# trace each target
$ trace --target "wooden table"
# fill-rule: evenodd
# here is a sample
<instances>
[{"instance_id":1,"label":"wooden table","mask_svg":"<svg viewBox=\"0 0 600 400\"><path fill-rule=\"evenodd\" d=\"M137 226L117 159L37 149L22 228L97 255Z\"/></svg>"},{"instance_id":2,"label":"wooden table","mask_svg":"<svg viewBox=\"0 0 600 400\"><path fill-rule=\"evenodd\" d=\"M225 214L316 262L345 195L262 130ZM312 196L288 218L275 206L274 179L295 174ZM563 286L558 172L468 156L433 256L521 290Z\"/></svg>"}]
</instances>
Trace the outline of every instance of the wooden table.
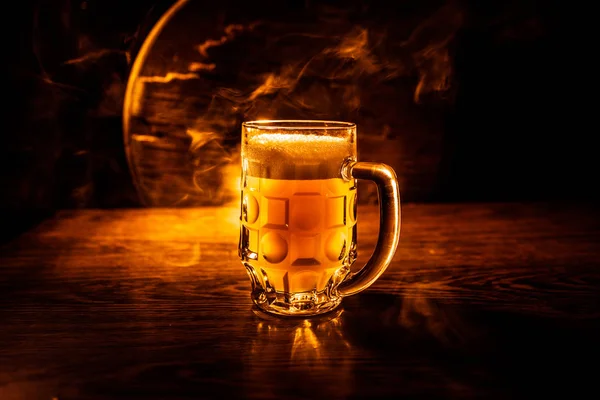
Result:
<instances>
[{"instance_id":1,"label":"wooden table","mask_svg":"<svg viewBox=\"0 0 600 400\"><path fill-rule=\"evenodd\" d=\"M63 211L0 249L0 399L52 399L277 398L357 398L438 397L526 398L554 394L577 398L589 389L588 399L597 394L600 335L600 217L596 207L574 204L451 204L445 205L404 205L401 247L388 271L369 290L345 300L341 312L311 320L270 319L251 310L248 276L237 259L238 209L232 208ZM359 208L359 266L366 260L374 244L377 230L377 208Z\"/></svg>"}]
</instances>

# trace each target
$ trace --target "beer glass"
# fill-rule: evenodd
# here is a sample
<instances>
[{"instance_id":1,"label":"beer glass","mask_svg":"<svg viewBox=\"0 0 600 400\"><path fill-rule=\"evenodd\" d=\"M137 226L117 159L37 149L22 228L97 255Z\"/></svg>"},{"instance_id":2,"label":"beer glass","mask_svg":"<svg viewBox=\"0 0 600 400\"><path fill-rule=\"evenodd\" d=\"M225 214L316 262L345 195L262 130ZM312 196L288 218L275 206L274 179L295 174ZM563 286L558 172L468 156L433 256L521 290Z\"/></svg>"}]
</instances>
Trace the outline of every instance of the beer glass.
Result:
<instances>
[{"instance_id":1,"label":"beer glass","mask_svg":"<svg viewBox=\"0 0 600 400\"><path fill-rule=\"evenodd\" d=\"M253 301L261 310L278 315L305 316L320 314L335 309L341 302L342 298L359 292L370 286L385 270L391 261L397 248L400 232L400 197L396 176L392 168L384 164L357 161L356 124L344 122L288 120L243 122L241 152L242 166L239 256L251 279ZM372 180L377 184L380 208L380 221L378 241L370 259L364 267L355 273L350 273L350 268L356 258L357 206L356 179Z\"/></svg>"}]
</instances>

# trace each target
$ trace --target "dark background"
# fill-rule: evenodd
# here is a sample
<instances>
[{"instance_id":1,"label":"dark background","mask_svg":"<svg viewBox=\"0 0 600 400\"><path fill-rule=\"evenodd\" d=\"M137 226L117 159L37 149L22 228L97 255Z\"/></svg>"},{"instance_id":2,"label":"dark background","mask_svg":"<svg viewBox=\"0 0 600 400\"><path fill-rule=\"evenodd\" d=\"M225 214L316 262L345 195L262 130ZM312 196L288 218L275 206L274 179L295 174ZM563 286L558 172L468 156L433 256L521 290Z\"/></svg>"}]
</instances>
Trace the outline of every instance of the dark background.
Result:
<instances>
[{"instance_id":1,"label":"dark background","mask_svg":"<svg viewBox=\"0 0 600 400\"><path fill-rule=\"evenodd\" d=\"M581 73L560 1L487 1L437 2L400 1L393 6L371 5L366 16L376 25L378 16L398 15L398 24L409 23L414 27L430 13L449 4L460 10L464 20L448 45L452 72L449 89L441 93L433 92L406 107L406 112L425 125L434 120L441 144L435 176L425 194L407 191L406 201L444 202L453 201L593 201L598 161L589 128L583 128L586 117L579 106L581 86L572 84ZM123 146L122 117L123 96L131 64L145 36L171 2L140 0L123 2L114 0L62 1L22 1L10 15L17 29L10 33L8 87L9 112L0 150L2 239L9 238L28 228L57 209L94 207L107 208L141 206L132 183ZM290 2L287 10L268 2L258 2L257 7L286 15L311 6L311 2ZM237 2L219 2L225 13L238 8ZM409 81L406 98L411 98L417 80ZM344 2L326 2L341 8ZM198 24L202 24L203 15L198 15Z\"/></svg>"}]
</instances>

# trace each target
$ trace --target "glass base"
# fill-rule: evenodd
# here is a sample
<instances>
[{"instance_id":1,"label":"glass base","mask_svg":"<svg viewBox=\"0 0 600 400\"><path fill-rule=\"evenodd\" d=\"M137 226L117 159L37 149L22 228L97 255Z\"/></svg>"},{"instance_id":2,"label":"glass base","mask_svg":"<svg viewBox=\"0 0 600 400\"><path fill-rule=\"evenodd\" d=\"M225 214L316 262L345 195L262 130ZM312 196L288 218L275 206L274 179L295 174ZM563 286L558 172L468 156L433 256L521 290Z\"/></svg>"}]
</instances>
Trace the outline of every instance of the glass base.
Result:
<instances>
[{"instance_id":1,"label":"glass base","mask_svg":"<svg viewBox=\"0 0 600 400\"><path fill-rule=\"evenodd\" d=\"M349 268L343 266L331 277L324 290L320 291L313 290L304 292L290 293L278 291L269 284L268 277L264 276L261 277L250 264L243 262L246 268L252 284L252 288L251 297L255 305L261 310L267 313L282 316L297 316L302 317L313 316L327 313L335 309L341 304L342 298L337 291L337 287L343 280L349 272Z\"/></svg>"},{"instance_id":2,"label":"glass base","mask_svg":"<svg viewBox=\"0 0 600 400\"><path fill-rule=\"evenodd\" d=\"M257 296L252 295L252 299L256 306L265 312L283 316L313 316L329 312L338 307L341 303L342 297L331 298L327 298L323 292L320 293L316 292L303 292L290 295L286 293L276 292L268 297L263 292Z\"/></svg>"}]
</instances>

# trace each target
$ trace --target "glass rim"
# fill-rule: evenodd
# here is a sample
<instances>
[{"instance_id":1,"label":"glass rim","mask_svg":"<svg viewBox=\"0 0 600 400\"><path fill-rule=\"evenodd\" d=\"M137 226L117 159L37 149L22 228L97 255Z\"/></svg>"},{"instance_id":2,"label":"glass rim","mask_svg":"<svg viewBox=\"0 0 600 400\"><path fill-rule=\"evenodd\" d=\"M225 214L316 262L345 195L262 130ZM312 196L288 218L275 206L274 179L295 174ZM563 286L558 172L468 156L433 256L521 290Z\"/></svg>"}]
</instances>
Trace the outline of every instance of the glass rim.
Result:
<instances>
[{"instance_id":1,"label":"glass rim","mask_svg":"<svg viewBox=\"0 0 600 400\"><path fill-rule=\"evenodd\" d=\"M242 122L242 127L247 128L265 130L330 130L351 129L356 128L356 124L351 122L323 120L255 120L253 121Z\"/></svg>"}]
</instances>

